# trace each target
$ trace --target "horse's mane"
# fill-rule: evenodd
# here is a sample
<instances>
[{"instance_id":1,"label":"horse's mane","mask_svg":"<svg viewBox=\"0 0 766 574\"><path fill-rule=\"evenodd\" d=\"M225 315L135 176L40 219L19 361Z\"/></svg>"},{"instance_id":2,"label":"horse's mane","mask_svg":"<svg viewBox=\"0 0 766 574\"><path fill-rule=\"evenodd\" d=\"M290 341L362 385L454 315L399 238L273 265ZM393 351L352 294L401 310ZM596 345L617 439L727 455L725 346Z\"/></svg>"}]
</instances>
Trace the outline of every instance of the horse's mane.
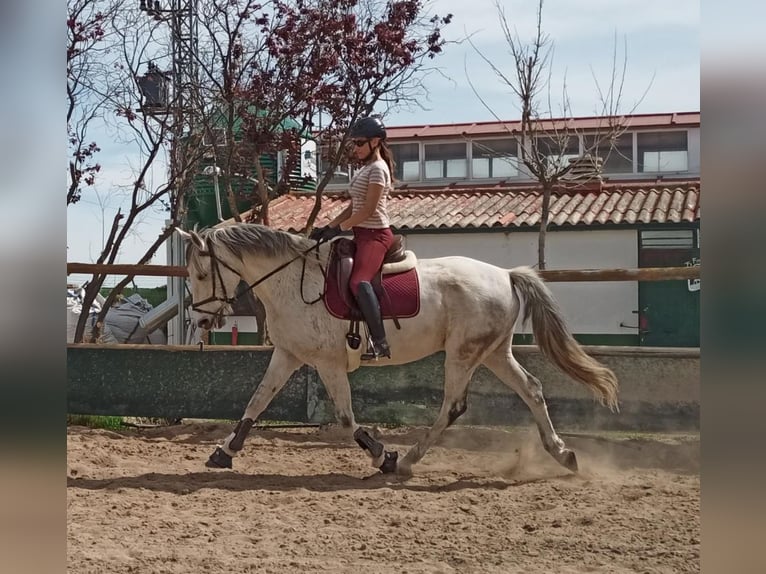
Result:
<instances>
[{"instance_id":1,"label":"horse's mane","mask_svg":"<svg viewBox=\"0 0 766 574\"><path fill-rule=\"evenodd\" d=\"M203 239L214 247L222 246L237 254L248 252L268 257L292 256L297 255L313 246L315 242L307 240L304 236L273 229L263 225L251 223L236 223L215 228L208 228L198 233Z\"/></svg>"}]
</instances>

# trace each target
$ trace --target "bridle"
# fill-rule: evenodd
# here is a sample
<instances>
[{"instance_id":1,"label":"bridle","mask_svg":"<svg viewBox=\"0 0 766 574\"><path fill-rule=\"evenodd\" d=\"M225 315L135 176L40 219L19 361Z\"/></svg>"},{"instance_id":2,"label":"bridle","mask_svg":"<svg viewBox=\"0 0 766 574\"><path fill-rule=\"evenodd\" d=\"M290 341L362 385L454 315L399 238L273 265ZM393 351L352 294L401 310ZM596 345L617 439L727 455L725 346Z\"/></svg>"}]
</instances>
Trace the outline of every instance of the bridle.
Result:
<instances>
[{"instance_id":1,"label":"bridle","mask_svg":"<svg viewBox=\"0 0 766 574\"><path fill-rule=\"evenodd\" d=\"M213 292L211 296L197 302L192 301L191 308L197 312L212 316L216 322L221 317L226 306L230 306L240 298L260 284L288 266L299 258L303 259L300 284L301 296L304 303L312 305L323 299L324 292L320 293L317 298L310 301L306 300L303 291L306 263L306 256L310 251L315 251L316 259L323 277L326 273L319 259L319 245L324 242L320 239L312 247L300 252L292 258L259 278L232 296L229 296L224 283L220 267L224 267L242 279L241 273L215 255L212 243L208 242L206 250L199 250L198 254L209 256L211 263L211 274L213 286ZM201 309L200 307L214 301L223 303L216 312ZM222 296L216 295L216 277L221 285Z\"/></svg>"}]
</instances>

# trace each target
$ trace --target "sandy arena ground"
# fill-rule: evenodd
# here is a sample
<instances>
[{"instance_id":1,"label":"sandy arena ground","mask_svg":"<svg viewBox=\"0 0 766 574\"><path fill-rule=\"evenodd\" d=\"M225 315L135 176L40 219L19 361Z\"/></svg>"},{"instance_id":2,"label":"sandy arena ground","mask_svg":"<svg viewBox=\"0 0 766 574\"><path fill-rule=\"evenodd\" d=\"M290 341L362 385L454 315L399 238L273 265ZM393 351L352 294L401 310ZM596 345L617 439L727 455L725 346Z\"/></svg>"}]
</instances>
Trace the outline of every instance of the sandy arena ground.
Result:
<instances>
[{"instance_id":1,"label":"sandy arena ground","mask_svg":"<svg viewBox=\"0 0 766 574\"><path fill-rule=\"evenodd\" d=\"M204 461L231 428L229 424L193 423L169 427L118 432L71 426L68 430L68 573L263 573L308 572L359 573L666 573L700 571L700 510L699 437L691 436L616 437L564 436L578 454L581 472L573 476L544 453L535 432L463 427L450 428L439 446L431 450L408 481L374 474L364 453L336 427L321 429L254 430L231 471L205 469ZM402 453L424 429L383 429L381 438Z\"/></svg>"}]
</instances>

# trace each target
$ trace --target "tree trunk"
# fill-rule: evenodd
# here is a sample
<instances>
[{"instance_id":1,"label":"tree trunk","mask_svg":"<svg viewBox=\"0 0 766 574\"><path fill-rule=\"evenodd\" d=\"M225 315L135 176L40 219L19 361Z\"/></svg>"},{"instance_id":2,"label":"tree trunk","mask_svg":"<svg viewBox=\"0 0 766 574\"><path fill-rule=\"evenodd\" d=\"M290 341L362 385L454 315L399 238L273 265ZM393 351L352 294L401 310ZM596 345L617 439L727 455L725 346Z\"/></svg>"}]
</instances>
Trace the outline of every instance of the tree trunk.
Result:
<instances>
[{"instance_id":1,"label":"tree trunk","mask_svg":"<svg viewBox=\"0 0 766 574\"><path fill-rule=\"evenodd\" d=\"M254 165L256 171L258 182L259 195L261 203L259 219L259 222L269 227L268 207L269 201L268 186L265 178L265 174L259 156L256 155Z\"/></svg>"},{"instance_id":2,"label":"tree trunk","mask_svg":"<svg viewBox=\"0 0 766 574\"><path fill-rule=\"evenodd\" d=\"M538 241L538 270L546 270L546 246L547 228L548 224L552 186L548 185L544 185L542 190L543 194L542 210L540 223L540 227Z\"/></svg>"},{"instance_id":3,"label":"tree trunk","mask_svg":"<svg viewBox=\"0 0 766 574\"><path fill-rule=\"evenodd\" d=\"M92 279L86 286L80 316L78 320L73 340L74 343L81 343L86 342L90 343L95 342L92 337L87 341L83 340L87 323L92 305L96 298L105 279L105 275L94 275ZM94 330L94 335L98 337L98 332Z\"/></svg>"}]
</instances>

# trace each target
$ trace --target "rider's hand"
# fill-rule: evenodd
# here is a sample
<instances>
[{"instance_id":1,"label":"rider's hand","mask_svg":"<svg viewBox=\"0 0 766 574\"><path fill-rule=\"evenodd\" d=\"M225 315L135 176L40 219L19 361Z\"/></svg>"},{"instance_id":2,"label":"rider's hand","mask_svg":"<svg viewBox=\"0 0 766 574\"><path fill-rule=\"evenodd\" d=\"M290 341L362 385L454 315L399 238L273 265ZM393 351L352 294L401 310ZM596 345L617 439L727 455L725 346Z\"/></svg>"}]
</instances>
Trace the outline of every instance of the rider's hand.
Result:
<instances>
[{"instance_id":1,"label":"rider's hand","mask_svg":"<svg viewBox=\"0 0 766 574\"><path fill-rule=\"evenodd\" d=\"M341 230L337 227L324 226L313 229L308 238L318 241L329 241L341 233Z\"/></svg>"},{"instance_id":2,"label":"rider's hand","mask_svg":"<svg viewBox=\"0 0 766 574\"><path fill-rule=\"evenodd\" d=\"M309 239L311 240L318 241L321 237L324 227L314 227L309 235Z\"/></svg>"}]
</instances>

